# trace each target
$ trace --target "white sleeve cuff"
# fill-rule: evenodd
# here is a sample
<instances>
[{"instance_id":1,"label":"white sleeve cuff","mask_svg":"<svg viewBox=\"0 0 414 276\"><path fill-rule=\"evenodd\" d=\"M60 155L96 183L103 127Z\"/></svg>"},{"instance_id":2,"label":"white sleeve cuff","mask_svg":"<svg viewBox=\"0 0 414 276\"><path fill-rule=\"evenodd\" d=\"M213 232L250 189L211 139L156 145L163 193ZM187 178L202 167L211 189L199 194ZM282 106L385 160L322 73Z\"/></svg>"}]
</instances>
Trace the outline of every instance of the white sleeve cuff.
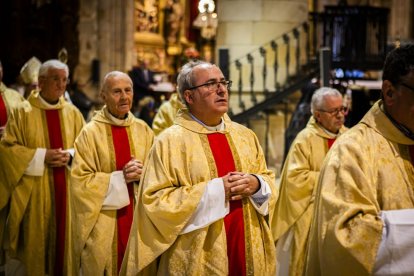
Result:
<instances>
[{"instance_id":1,"label":"white sleeve cuff","mask_svg":"<svg viewBox=\"0 0 414 276\"><path fill-rule=\"evenodd\" d=\"M70 149L65 150L70 154L72 158L74 157L75 149L74 148L70 148Z\"/></svg>"},{"instance_id":2,"label":"white sleeve cuff","mask_svg":"<svg viewBox=\"0 0 414 276\"><path fill-rule=\"evenodd\" d=\"M208 182L205 190L202 196L197 208L192 216L180 234L183 234L191 232L195 230L203 228L213 223L218 220L224 218L228 214L230 210L228 202L226 202L225 197L224 184L222 178L215 178Z\"/></svg>"},{"instance_id":3,"label":"white sleeve cuff","mask_svg":"<svg viewBox=\"0 0 414 276\"><path fill-rule=\"evenodd\" d=\"M374 266L374 275L414 275L414 264L413 260L414 252L414 209L402 209L400 210L381 211L380 214L384 224L381 242L379 248Z\"/></svg>"},{"instance_id":4,"label":"white sleeve cuff","mask_svg":"<svg viewBox=\"0 0 414 276\"><path fill-rule=\"evenodd\" d=\"M254 207L260 214L264 216L268 214L269 210L268 211L269 200L271 193L271 189L269 184L259 175L254 174L258 179L260 183L260 187L259 191L249 197L250 200Z\"/></svg>"},{"instance_id":5,"label":"white sleeve cuff","mask_svg":"<svg viewBox=\"0 0 414 276\"><path fill-rule=\"evenodd\" d=\"M116 171L111 173L108 189L107 193L102 206L102 210L117 210L122 208L130 204L129 196L128 191L127 185L122 171Z\"/></svg>"},{"instance_id":6,"label":"white sleeve cuff","mask_svg":"<svg viewBox=\"0 0 414 276\"><path fill-rule=\"evenodd\" d=\"M24 174L31 176L43 176L45 167L45 161L46 149L44 148L37 148L35 153L34 156L31 161L30 161L28 166L24 172Z\"/></svg>"},{"instance_id":7,"label":"white sleeve cuff","mask_svg":"<svg viewBox=\"0 0 414 276\"><path fill-rule=\"evenodd\" d=\"M73 148L69 148L71 149L64 150L70 154L72 160L72 162L74 157L75 151L75 149ZM66 167L70 172L71 168L71 164L68 163L66 166Z\"/></svg>"}]
</instances>

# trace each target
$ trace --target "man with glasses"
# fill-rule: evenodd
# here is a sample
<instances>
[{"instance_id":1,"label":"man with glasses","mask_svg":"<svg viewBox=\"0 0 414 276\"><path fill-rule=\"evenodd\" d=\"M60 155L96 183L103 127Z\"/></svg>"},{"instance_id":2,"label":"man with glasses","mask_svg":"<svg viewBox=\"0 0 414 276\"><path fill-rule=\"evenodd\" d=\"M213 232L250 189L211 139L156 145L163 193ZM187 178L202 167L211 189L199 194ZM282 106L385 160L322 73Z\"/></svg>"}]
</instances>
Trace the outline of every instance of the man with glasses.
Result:
<instances>
[{"instance_id":1,"label":"man with glasses","mask_svg":"<svg viewBox=\"0 0 414 276\"><path fill-rule=\"evenodd\" d=\"M328 154L321 172L316 199L315 215L310 235L310 244L306 275L414 275L414 111L414 44L394 48L387 56L383 69L382 98L373 106L359 123L339 138Z\"/></svg>"},{"instance_id":2,"label":"man with glasses","mask_svg":"<svg viewBox=\"0 0 414 276\"><path fill-rule=\"evenodd\" d=\"M226 80L218 67L207 62L193 61L183 66L177 80L179 92L188 109L181 110L176 117L174 125L164 131L158 136L150 153L141 183L139 196L140 202L135 210L135 218L123 264L121 274L134 275L139 272L163 275L244 275L248 274L261 275L275 275L275 251L270 231L265 218L275 201L277 192L274 183L274 174L267 169L264 156L256 136L251 130L230 120L226 113L228 109L230 81Z\"/></svg>"},{"instance_id":3,"label":"man with glasses","mask_svg":"<svg viewBox=\"0 0 414 276\"><path fill-rule=\"evenodd\" d=\"M12 113L0 145L5 152L0 158L9 158L18 156L18 160L13 165L9 172L10 179L16 179L10 199L10 208L6 228L8 238L7 245L8 256L21 262L27 274L36 275L62 275L64 264L66 260L65 249L68 243L67 226L67 190L69 183L70 164L74 141L84 124L83 116L76 107L66 102L62 96L65 91L68 80L69 71L67 65L57 60L49 60L41 65L39 72L39 90L33 90L28 99L30 106L22 106Z\"/></svg>"},{"instance_id":4,"label":"man with glasses","mask_svg":"<svg viewBox=\"0 0 414 276\"><path fill-rule=\"evenodd\" d=\"M280 183L280 195L271 221L273 237L277 245L277 275L302 275L306 257L306 249L309 231L313 215L314 205L314 197L321 167L326 154L338 136L345 131L343 97L338 90L327 87L322 87L315 91L311 100L311 109L312 115L306 127L297 136L291 146L283 168Z\"/></svg>"}]
</instances>

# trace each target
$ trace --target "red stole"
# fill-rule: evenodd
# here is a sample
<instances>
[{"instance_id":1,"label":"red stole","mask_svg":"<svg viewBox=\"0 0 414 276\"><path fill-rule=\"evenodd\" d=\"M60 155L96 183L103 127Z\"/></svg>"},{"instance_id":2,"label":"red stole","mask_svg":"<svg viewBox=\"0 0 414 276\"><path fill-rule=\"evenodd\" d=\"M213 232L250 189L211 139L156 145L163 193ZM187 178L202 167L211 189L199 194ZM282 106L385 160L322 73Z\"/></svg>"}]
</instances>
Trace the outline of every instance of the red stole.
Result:
<instances>
[{"instance_id":1,"label":"red stole","mask_svg":"<svg viewBox=\"0 0 414 276\"><path fill-rule=\"evenodd\" d=\"M7 109L3 98L0 92L0 127L5 126L7 122Z\"/></svg>"},{"instance_id":2,"label":"red stole","mask_svg":"<svg viewBox=\"0 0 414 276\"><path fill-rule=\"evenodd\" d=\"M241 199L236 201L230 201L230 213L224 218L224 222L226 231L228 263L229 269L229 275L238 275L236 276L246 275L245 241L244 228L244 224L242 203ZM216 165L219 178L227 174L227 173L236 171L233 155L229 146L226 136L220 133L214 133L212 134L208 134L208 138L210 146Z\"/></svg>"},{"instance_id":3,"label":"red stole","mask_svg":"<svg viewBox=\"0 0 414 276\"><path fill-rule=\"evenodd\" d=\"M131 226L133 217L133 206L134 194L133 185L134 184L130 183L127 185L130 202L129 205L117 210L117 254L118 258L117 262L118 266L118 273L120 269L127 244ZM125 127L111 126L116 162L116 170L122 170L125 165L131 160L131 154L128 135Z\"/></svg>"},{"instance_id":4,"label":"red stole","mask_svg":"<svg viewBox=\"0 0 414 276\"><path fill-rule=\"evenodd\" d=\"M328 139L327 141L328 145L328 149L330 149L334 143L336 139L337 138L331 138L333 139Z\"/></svg>"},{"instance_id":5,"label":"red stole","mask_svg":"<svg viewBox=\"0 0 414 276\"><path fill-rule=\"evenodd\" d=\"M55 204L56 236L55 248L56 252L55 267L55 275L61 275L63 271L65 244L66 216L66 179L65 172L66 168L64 167L57 167L53 168L53 175L54 197ZM60 117L59 110L45 110L47 123L49 140L51 149L57 149L59 148L64 149L62 135L62 131L60 123Z\"/></svg>"}]
</instances>

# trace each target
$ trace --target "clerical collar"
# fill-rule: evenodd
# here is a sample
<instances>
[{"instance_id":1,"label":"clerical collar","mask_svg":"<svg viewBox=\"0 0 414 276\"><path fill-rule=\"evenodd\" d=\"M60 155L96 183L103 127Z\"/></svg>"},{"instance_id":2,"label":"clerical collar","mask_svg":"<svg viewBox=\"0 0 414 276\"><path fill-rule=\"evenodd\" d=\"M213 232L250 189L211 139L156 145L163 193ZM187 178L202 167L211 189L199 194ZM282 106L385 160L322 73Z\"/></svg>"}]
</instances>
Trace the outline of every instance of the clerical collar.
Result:
<instances>
[{"instance_id":1,"label":"clerical collar","mask_svg":"<svg viewBox=\"0 0 414 276\"><path fill-rule=\"evenodd\" d=\"M189 113L192 118L197 122L203 126L207 129L211 131L223 131L225 129L225 125L223 120L221 117L221 123L216 126L208 126L194 116L193 114Z\"/></svg>"},{"instance_id":2,"label":"clerical collar","mask_svg":"<svg viewBox=\"0 0 414 276\"><path fill-rule=\"evenodd\" d=\"M403 125L399 123L393 118L390 115L386 110L387 109L383 108L384 113L397 129L399 129L404 135L412 140L414 140L414 133L406 127Z\"/></svg>"},{"instance_id":3,"label":"clerical collar","mask_svg":"<svg viewBox=\"0 0 414 276\"><path fill-rule=\"evenodd\" d=\"M338 136L339 132L339 130L337 134L336 134L330 131L325 128L320 124L319 125L324 132L330 136L330 138L336 138Z\"/></svg>"},{"instance_id":4,"label":"clerical collar","mask_svg":"<svg viewBox=\"0 0 414 276\"><path fill-rule=\"evenodd\" d=\"M111 120L115 123L117 124L121 124L125 122L125 121L128 117L128 113L127 113L125 118L123 119L121 119L117 118L110 113L107 107L104 111L110 120Z\"/></svg>"},{"instance_id":5,"label":"clerical collar","mask_svg":"<svg viewBox=\"0 0 414 276\"><path fill-rule=\"evenodd\" d=\"M59 99L58 102L55 104L51 104L44 99L39 92L38 96L39 94L39 99L42 103L43 104L48 108L53 108L57 107L58 103L59 105Z\"/></svg>"}]
</instances>

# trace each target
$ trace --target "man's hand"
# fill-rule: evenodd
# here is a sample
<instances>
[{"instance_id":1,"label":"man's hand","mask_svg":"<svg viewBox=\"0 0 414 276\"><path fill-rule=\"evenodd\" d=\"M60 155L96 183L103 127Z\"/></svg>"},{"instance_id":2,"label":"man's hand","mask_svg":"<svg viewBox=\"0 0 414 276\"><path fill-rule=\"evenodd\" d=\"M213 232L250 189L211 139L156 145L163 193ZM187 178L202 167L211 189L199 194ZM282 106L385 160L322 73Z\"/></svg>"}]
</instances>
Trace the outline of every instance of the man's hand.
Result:
<instances>
[{"instance_id":1,"label":"man's hand","mask_svg":"<svg viewBox=\"0 0 414 276\"><path fill-rule=\"evenodd\" d=\"M135 181L139 181L142 173L143 168L143 164L141 161L137 160L133 157L132 158L125 166L124 165L123 172L126 183L130 183Z\"/></svg>"},{"instance_id":2,"label":"man's hand","mask_svg":"<svg viewBox=\"0 0 414 276\"><path fill-rule=\"evenodd\" d=\"M226 196L226 200L238 200L252 195L258 191L260 187L260 183L256 177L250 174L246 174L241 172L232 172L222 177Z\"/></svg>"},{"instance_id":3,"label":"man's hand","mask_svg":"<svg viewBox=\"0 0 414 276\"><path fill-rule=\"evenodd\" d=\"M46 164L51 167L59 167L66 166L70 160L70 153L60 148L58 149L48 149L46 150L45 161Z\"/></svg>"}]
</instances>

